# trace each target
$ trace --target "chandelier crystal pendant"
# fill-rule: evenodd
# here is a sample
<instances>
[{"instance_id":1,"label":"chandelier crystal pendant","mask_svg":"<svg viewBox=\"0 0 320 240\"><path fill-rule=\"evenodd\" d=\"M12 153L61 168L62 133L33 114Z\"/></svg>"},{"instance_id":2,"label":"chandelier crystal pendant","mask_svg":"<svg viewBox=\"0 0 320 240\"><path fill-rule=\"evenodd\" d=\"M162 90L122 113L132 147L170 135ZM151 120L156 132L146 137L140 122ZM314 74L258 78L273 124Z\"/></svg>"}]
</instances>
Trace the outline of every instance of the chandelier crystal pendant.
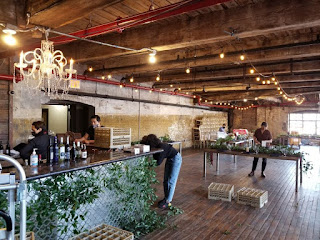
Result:
<instances>
[{"instance_id":1,"label":"chandelier crystal pendant","mask_svg":"<svg viewBox=\"0 0 320 240\"><path fill-rule=\"evenodd\" d=\"M70 86L70 81L75 74L75 79L77 71L73 68L74 60L70 59L70 64L68 69L64 69L68 63L61 50L54 51L53 41L48 41L48 36L49 30L45 31L46 40L41 40L41 48L36 48L35 50L26 52L26 53L21 52L20 57L19 63L14 64L17 69L19 69L22 79L18 84L14 77L14 83L18 85L21 84L20 88L27 88L27 90L31 90L33 92L44 92L47 96L58 95L62 95L67 94Z\"/></svg>"}]
</instances>

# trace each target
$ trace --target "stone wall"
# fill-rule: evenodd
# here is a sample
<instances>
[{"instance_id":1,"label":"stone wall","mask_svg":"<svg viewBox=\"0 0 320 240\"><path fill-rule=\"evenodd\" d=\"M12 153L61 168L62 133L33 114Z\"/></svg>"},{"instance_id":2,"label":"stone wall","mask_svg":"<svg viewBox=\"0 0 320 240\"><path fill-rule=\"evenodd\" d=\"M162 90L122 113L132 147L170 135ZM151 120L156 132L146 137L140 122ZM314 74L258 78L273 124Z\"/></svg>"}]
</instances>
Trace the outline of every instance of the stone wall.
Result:
<instances>
[{"instance_id":1,"label":"stone wall","mask_svg":"<svg viewBox=\"0 0 320 240\"><path fill-rule=\"evenodd\" d=\"M256 129L260 127L261 123L265 121L268 123L268 128L271 132L274 139L283 134L287 134L288 130L288 126L289 114L291 113L303 111L317 111L318 109L311 108L297 107L262 107L255 109L250 109L246 111L234 111L233 128L246 128L252 132Z\"/></svg>"},{"instance_id":2,"label":"stone wall","mask_svg":"<svg viewBox=\"0 0 320 240\"><path fill-rule=\"evenodd\" d=\"M204 117L208 117L218 125L227 122L228 115L224 112L216 112L203 109L190 108L186 106L193 106L193 100L189 98L153 93L146 91L136 92L128 88L120 89L120 87L81 81L81 92L85 89L87 93L92 93L122 97L133 99L140 99L152 101L156 103L144 103L135 101L117 100L108 98L68 95L62 100L84 103L95 107L95 113L101 116L102 124L109 127L132 128L132 141L140 140L145 135L153 133L159 136L163 136L167 134L174 140L179 140L183 141L183 147L188 147L192 146L192 129L195 125L195 119L200 119ZM31 97L17 91L14 97L14 106L13 119L15 132L13 138L15 144L25 141L30 133L31 124L33 121L41 119L41 104L47 104L50 100L48 97L38 96ZM184 105L184 106L174 106L159 104L155 102Z\"/></svg>"}]
</instances>

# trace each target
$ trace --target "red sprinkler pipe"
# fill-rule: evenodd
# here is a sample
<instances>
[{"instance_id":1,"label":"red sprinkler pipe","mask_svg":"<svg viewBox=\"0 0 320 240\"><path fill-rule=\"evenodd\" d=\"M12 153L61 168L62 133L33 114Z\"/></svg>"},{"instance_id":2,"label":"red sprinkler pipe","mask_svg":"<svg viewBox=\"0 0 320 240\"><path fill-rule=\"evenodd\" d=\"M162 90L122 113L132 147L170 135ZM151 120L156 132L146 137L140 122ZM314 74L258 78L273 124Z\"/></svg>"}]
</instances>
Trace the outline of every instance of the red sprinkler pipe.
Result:
<instances>
[{"instance_id":1,"label":"red sprinkler pipe","mask_svg":"<svg viewBox=\"0 0 320 240\"><path fill-rule=\"evenodd\" d=\"M203 8L208 7L230 1L231 0L191 0L189 1L184 1L173 4L159 8L158 9L142 13L132 16L121 19L115 20L115 21L75 32L68 34L78 37L82 38L86 38L108 33L116 31L122 31L127 28L140 25L154 21L156 21L185 13ZM66 43L77 40L71 37L61 36L50 38L50 41L52 41L56 44L54 45Z\"/></svg>"}]
</instances>

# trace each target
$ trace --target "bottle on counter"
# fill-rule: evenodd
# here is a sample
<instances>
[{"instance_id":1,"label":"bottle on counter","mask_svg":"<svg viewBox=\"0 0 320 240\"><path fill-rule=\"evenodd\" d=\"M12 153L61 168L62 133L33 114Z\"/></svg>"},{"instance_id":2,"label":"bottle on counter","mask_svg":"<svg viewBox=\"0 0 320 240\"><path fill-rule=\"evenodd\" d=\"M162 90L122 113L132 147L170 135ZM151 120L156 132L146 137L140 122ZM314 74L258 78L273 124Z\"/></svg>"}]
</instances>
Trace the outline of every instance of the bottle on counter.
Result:
<instances>
[{"instance_id":1,"label":"bottle on counter","mask_svg":"<svg viewBox=\"0 0 320 240\"><path fill-rule=\"evenodd\" d=\"M54 160L54 146L52 137L49 137L49 143L47 151L47 164L52 164Z\"/></svg>"},{"instance_id":2,"label":"bottle on counter","mask_svg":"<svg viewBox=\"0 0 320 240\"><path fill-rule=\"evenodd\" d=\"M77 154L76 150L76 146L75 142L73 142L73 146L71 152L71 159L74 160L76 159Z\"/></svg>"},{"instance_id":3,"label":"bottle on counter","mask_svg":"<svg viewBox=\"0 0 320 240\"><path fill-rule=\"evenodd\" d=\"M57 137L55 135L54 140L54 158L53 162L55 163L58 162L59 158L59 149Z\"/></svg>"},{"instance_id":4,"label":"bottle on counter","mask_svg":"<svg viewBox=\"0 0 320 240\"><path fill-rule=\"evenodd\" d=\"M3 154L4 153L3 148L2 141L0 141L0 154Z\"/></svg>"},{"instance_id":5,"label":"bottle on counter","mask_svg":"<svg viewBox=\"0 0 320 240\"><path fill-rule=\"evenodd\" d=\"M10 146L9 142L7 142L6 149L6 153L4 153L10 156L11 154Z\"/></svg>"},{"instance_id":6,"label":"bottle on counter","mask_svg":"<svg viewBox=\"0 0 320 240\"><path fill-rule=\"evenodd\" d=\"M83 146L81 153L81 158L83 159L87 159L87 153L86 146L84 143Z\"/></svg>"},{"instance_id":7,"label":"bottle on counter","mask_svg":"<svg viewBox=\"0 0 320 240\"><path fill-rule=\"evenodd\" d=\"M71 157L71 148L69 144L69 136L67 136L67 138L65 148L65 159L66 161L70 161Z\"/></svg>"},{"instance_id":8,"label":"bottle on counter","mask_svg":"<svg viewBox=\"0 0 320 240\"><path fill-rule=\"evenodd\" d=\"M36 152L36 148L34 148L32 154L30 156L30 163L31 167L37 167L38 165L38 156Z\"/></svg>"},{"instance_id":9,"label":"bottle on counter","mask_svg":"<svg viewBox=\"0 0 320 240\"><path fill-rule=\"evenodd\" d=\"M63 143L63 138L62 136L60 141L59 148L59 159L60 161L64 161L65 159L65 145Z\"/></svg>"},{"instance_id":10,"label":"bottle on counter","mask_svg":"<svg viewBox=\"0 0 320 240\"><path fill-rule=\"evenodd\" d=\"M80 142L77 142L76 153L76 159L80 159L81 157L81 151Z\"/></svg>"}]
</instances>

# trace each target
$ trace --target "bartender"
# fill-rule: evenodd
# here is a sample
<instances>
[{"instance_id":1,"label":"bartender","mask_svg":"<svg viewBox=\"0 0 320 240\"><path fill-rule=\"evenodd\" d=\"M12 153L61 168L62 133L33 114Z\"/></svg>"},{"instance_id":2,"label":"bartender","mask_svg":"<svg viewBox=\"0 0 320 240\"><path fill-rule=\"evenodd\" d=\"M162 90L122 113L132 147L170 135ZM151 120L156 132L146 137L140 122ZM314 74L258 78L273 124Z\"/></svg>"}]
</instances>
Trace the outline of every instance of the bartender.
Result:
<instances>
[{"instance_id":1,"label":"bartender","mask_svg":"<svg viewBox=\"0 0 320 240\"><path fill-rule=\"evenodd\" d=\"M33 122L31 128L34 138L30 140L28 144L23 147L20 151L20 157L23 159L29 159L31 154L32 154L33 149L35 148L37 149L37 153L40 154L43 159L45 159L47 155L47 149L49 145L49 140L50 136L47 133L47 129L43 121L37 121Z\"/></svg>"},{"instance_id":2,"label":"bartender","mask_svg":"<svg viewBox=\"0 0 320 240\"><path fill-rule=\"evenodd\" d=\"M268 125L266 122L262 122L261 127L262 128L257 129L254 134L254 141L256 145L261 145L263 140L264 141L267 140L272 141L272 136L269 130L267 129ZM255 157L254 158L253 162L252 171L247 175L250 177L254 176L254 172L256 169L259 158ZM267 163L267 159L265 158L263 158L262 165L261 177L265 178L266 176L264 173Z\"/></svg>"},{"instance_id":3,"label":"bartender","mask_svg":"<svg viewBox=\"0 0 320 240\"><path fill-rule=\"evenodd\" d=\"M82 142L86 144L92 144L96 141L94 141L95 135L95 128L97 128L102 127L100 123L101 119L100 120L100 116L96 115L92 115L90 119L91 121L91 125L88 129L85 134L82 138L74 140L77 142Z\"/></svg>"},{"instance_id":4,"label":"bartender","mask_svg":"<svg viewBox=\"0 0 320 240\"><path fill-rule=\"evenodd\" d=\"M219 132L225 132L223 133L227 132L225 130L226 124L223 124L222 127L219 128Z\"/></svg>"}]
</instances>

